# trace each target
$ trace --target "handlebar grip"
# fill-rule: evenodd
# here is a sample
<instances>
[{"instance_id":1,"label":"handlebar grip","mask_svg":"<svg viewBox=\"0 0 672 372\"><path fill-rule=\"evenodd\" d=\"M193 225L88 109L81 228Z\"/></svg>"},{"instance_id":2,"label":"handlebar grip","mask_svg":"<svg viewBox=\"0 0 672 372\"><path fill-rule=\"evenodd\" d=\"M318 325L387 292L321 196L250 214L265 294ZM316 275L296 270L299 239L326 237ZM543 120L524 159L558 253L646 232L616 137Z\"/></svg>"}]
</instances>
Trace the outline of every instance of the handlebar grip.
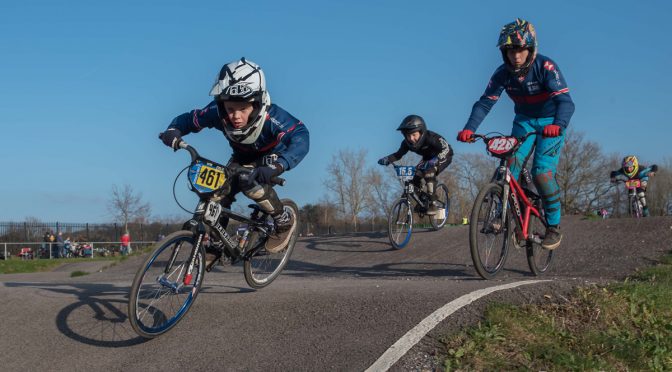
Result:
<instances>
[{"instance_id":1,"label":"handlebar grip","mask_svg":"<svg viewBox=\"0 0 672 372\"><path fill-rule=\"evenodd\" d=\"M281 186L284 186L286 181L285 179L280 177L275 176L271 178L272 185L273 184Z\"/></svg>"}]
</instances>

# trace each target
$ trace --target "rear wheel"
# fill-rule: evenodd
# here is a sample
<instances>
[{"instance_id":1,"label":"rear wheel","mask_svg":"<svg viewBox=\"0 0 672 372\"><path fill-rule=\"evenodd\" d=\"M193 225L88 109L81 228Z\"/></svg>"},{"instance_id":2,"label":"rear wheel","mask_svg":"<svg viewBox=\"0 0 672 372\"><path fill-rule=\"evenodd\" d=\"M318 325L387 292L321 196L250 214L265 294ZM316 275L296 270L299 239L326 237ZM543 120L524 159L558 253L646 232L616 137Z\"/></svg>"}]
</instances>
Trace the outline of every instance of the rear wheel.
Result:
<instances>
[{"instance_id":1,"label":"rear wheel","mask_svg":"<svg viewBox=\"0 0 672 372\"><path fill-rule=\"evenodd\" d=\"M430 222L434 230L439 230L444 227L447 221L450 208L450 198L447 186L443 184L438 184L435 192L436 200L434 203L437 204L438 211L436 215L430 215Z\"/></svg>"},{"instance_id":2,"label":"rear wheel","mask_svg":"<svg viewBox=\"0 0 672 372\"><path fill-rule=\"evenodd\" d=\"M175 326L186 314L192 305L200 291L204 274L204 255L202 247L196 254L195 264L191 277L186 277L194 242L193 232L187 231L178 231L168 236L162 241L137 272L132 285L129 299L128 316L132 327L137 334L145 338L153 338L166 332Z\"/></svg>"},{"instance_id":3,"label":"rear wheel","mask_svg":"<svg viewBox=\"0 0 672 372\"><path fill-rule=\"evenodd\" d=\"M388 216L388 235L390 242L395 249L401 249L405 247L410 240L412 234L413 214L410 203L406 198L401 198L395 202Z\"/></svg>"},{"instance_id":4,"label":"rear wheel","mask_svg":"<svg viewBox=\"0 0 672 372\"><path fill-rule=\"evenodd\" d=\"M290 199L282 199L283 206L288 212L292 214L295 220L294 229L291 233L289 242L285 248L277 252L272 253L268 251L263 247L254 254L244 261L244 275L247 283L251 288L259 289L268 285L278 277L288 262L294 248L299 232L299 210L296 204ZM253 245L258 239L258 233L254 232L251 238Z\"/></svg>"},{"instance_id":5,"label":"rear wheel","mask_svg":"<svg viewBox=\"0 0 672 372\"><path fill-rule=\"evenodd\" d=\"M507 256L510 239L510 221L507 215L502 214L504 203L502 186L492 183L487 185L481 190L476 198L471 214L470 231L470 250L475 269L482 278L487 279L493 278L503 266Z\"/></svg>"},{"instance_id":6,"label":"rear wheel","mask_svg":"<svg viewBox=\"0 0 672 372\"><path fill-rule=\"evenodd\" d=\"M532 273L537 276L541 275L547 271L551 264L553 257L554 250L549 250L542 247L541 244L545 236L546 226L539 217L531 213L529 222L527 246L526 248L528 265Z\"/></svg>"}]
</instances>

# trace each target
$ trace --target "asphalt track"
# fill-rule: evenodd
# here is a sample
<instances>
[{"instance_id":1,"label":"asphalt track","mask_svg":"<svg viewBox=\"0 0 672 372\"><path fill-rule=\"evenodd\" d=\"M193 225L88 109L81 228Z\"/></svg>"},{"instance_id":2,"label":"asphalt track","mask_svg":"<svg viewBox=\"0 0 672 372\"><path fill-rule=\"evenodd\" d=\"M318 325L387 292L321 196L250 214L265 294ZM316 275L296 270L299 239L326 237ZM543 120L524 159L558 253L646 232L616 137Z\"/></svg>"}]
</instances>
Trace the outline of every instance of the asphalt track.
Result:
<instances>
[{"instance_id":1,"label":"asphalt track","mask_svg":"<svg viewBox=\"0 0 672 372\"><path fill-rule=\"evenodd\" d=\"M662 217L642 220L618 219L591 221L575 217L564 217L562 226L565 237L549 274L539 279L530 275L523 252L512 249L504 271L494 280L482 281L473 270L468 249L467 226L447 227L438 232L420 231L414 235L409 247L399 251L390 248L386 234L362 234L301 239L288 267L280 278L267 288L257 291L248 288L243 278L241 266L219 267L207 274L201 295L183 321L166 335L149 341L137 337L129 325L126 314L129 286L141 260L137 257L104 270L101 263L83 263L64 266L50 273L0 275L0 367L3 371L98 370L125 371L179 369L312 371L316 370L363 371L372 366L387 350L426 318L452 301L476 291L500 285L535 279L548 280L494 292L457 309L443 319L391 366L390 370L419 370L431 368L437 361L438 340L444 333L457 331L479 319L486 304L493 301L520 303L560 300L574 286L620 279L642 267L655 264L660 257L672 249L672 218ZM97 271L87 276L70 278L69 273L76 270Z\"/></svg>"}]
</instances>

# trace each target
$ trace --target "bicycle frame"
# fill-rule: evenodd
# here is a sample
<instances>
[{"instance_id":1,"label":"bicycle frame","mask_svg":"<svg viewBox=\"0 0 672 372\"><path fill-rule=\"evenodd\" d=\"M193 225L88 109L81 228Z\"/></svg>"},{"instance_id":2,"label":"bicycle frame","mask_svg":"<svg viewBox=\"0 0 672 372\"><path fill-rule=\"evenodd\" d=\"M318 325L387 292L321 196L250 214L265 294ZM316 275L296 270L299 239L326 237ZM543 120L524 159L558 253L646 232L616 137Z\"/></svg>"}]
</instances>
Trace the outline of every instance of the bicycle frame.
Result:
<instances>
[{"instance_id":1,"label":"bicycle frame","mask_svg":"<svg viewBox=\"0 0 672 372\"><path fill-rule=\"evenodd\" d=\"M401 198L406 200L411 199L417 204L426 208L426 203L421 200L418 195L416 186L412 183L412 179L409 179L410 176L402 176L398 175L397 177L403 182L403 189L402 193ZM399 168L404 166L397 165L393 163L395 170Z\"/></svg>"},{"instance_id":2,"label":"bicycle frame","mask_svg":"<svg viewBox=\"0 0 672 372\"><path fill-rule=\"evenodd\" d=\"M528 229L529 227L530 215L533 214L543 221L541 213L532 203L520 185L512 175L510 170L506 164L506 160L502 159L493 180L503 186L504 192L502 199L510 202L504 203L502 209L502 215L506 215L508 203L513 206L512 210L516 217L515 222L521 230L521 235L518 240L525 240L529 238Z\"/></svg>"},{"instance_id":3,"label":"bicycle frame","mask_svg":"<svg viewBox=\"0 0 672 372\"><path fill-rule=\"evenodd\" d=\"M186 274L183 280L183 285L189 285L193 276L193 272L199 251L203 245L204 239L207 233L215 244L221 242L224 248L223 253L231 259L231 264L235 264L240 260L247 260L255 254L264 245L266 238L274 227L266 224L266 215L257 205L250 205L253 211L250 217L245 216L223 207L219 202L229 192L222 187L206 192L192 185L191 190L199 196L199 201L192 218L183 225L183 229L191 231L194 235L196 243L192 249ZM220 222L222 217L227 217L247 224L248 228L244 230L240 239L236 241L228 234ZM199 161L209 161L199 156L195 149L182 141L180 147L188 151L192 157L191 167ZM225 168L227 176L249 174L249 170L244 168L232 169L215 164L213 165ZM170 272L181 247L177 246L173 251L164 272L166 275ZM253 247L247 250L249 233L257 230L261 235ZM275 178L274 183L283 184L284 180L280 178Z\"/></svg>"},{"instance_id":4,"label":"bicycle frame","mask_svg":"<svg viewBox=\"0 0 672 372\"><path fill-rule=\"evenodd\" d=\"M536 216L545 224L545 220L542 215L540 210L532 203L523 189L513 176L507 164L509 159L514 155L520 145L530 136L537 132L531 132L518 139L518 143L512 147L498 155L488 149L492 154L500 159L500 163L491 181L501 185L504 191L502 199L506 201L502 207L502 215L506 215L508 204L513 206L512 210L516 217L515 220L517 225L520 229L520 235L517 240L525 240L529 239L529 225L531 213ZM489 142L498 137L487 137L483 135L474 134L475 139L482 139L486 146L490 146ZM501 140L498 146L501 151ZM521 174L527 171L521 169Z\"/></svg>"}]
</instances>

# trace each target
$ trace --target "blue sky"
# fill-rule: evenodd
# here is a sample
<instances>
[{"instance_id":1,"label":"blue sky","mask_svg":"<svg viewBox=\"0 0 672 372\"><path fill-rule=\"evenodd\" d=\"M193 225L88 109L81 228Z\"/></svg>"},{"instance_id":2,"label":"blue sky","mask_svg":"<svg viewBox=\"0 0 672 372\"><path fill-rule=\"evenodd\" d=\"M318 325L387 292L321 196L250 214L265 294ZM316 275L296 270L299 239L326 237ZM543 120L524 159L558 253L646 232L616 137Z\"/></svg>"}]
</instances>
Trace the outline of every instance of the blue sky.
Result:
<instances>
[{"instance_id":1,"label":"blue sky","mask_svg":"<svg viewBox=\"0 0 672 372\"><path fill-rule=\"evenodd\" d=\"M178 171L188 163L188 154L166 149L156 137L177 114L208 104L208 92L221 65L243 56L260 64L265 71L272 100L306 123L311 133L311 152L298 167L285 175L290 184L278 190L281 196L294 198L299 204L317 202L324 193L322 185L331 156L340 149L368 149L370 162L397 149L401 136L394 130L402 118L411 112L424 116L430 128L444 135L458 153L482 151L482 147L457 143L455 138L501 59L495 44L501 26L519 16L536 25L541 53L554 59L566 77L577 109L569 125L601 144L605 153L635 153L645 162L659 162L670 155L672 106L669 102L672 51L667 24L672 13L670 1L552 1L543 2L461 1L236 1L77 1L62 2L25 0L0 3L0 124L3 135L0 157L7 172L0 183L0 221L19 221L31 216L47 221L80 222L105 222L111 219L106 207L112 185L131 184L152 206L154 216L187 216L172 200L172 182ZM185 138L205 156L225 163L231 150L220 132L208 130ZM514 111L508 97L498 103L479 129L509 132ZM194 199L184 191L180 199L191 209Z\"/></svg>"}]
</instances>

